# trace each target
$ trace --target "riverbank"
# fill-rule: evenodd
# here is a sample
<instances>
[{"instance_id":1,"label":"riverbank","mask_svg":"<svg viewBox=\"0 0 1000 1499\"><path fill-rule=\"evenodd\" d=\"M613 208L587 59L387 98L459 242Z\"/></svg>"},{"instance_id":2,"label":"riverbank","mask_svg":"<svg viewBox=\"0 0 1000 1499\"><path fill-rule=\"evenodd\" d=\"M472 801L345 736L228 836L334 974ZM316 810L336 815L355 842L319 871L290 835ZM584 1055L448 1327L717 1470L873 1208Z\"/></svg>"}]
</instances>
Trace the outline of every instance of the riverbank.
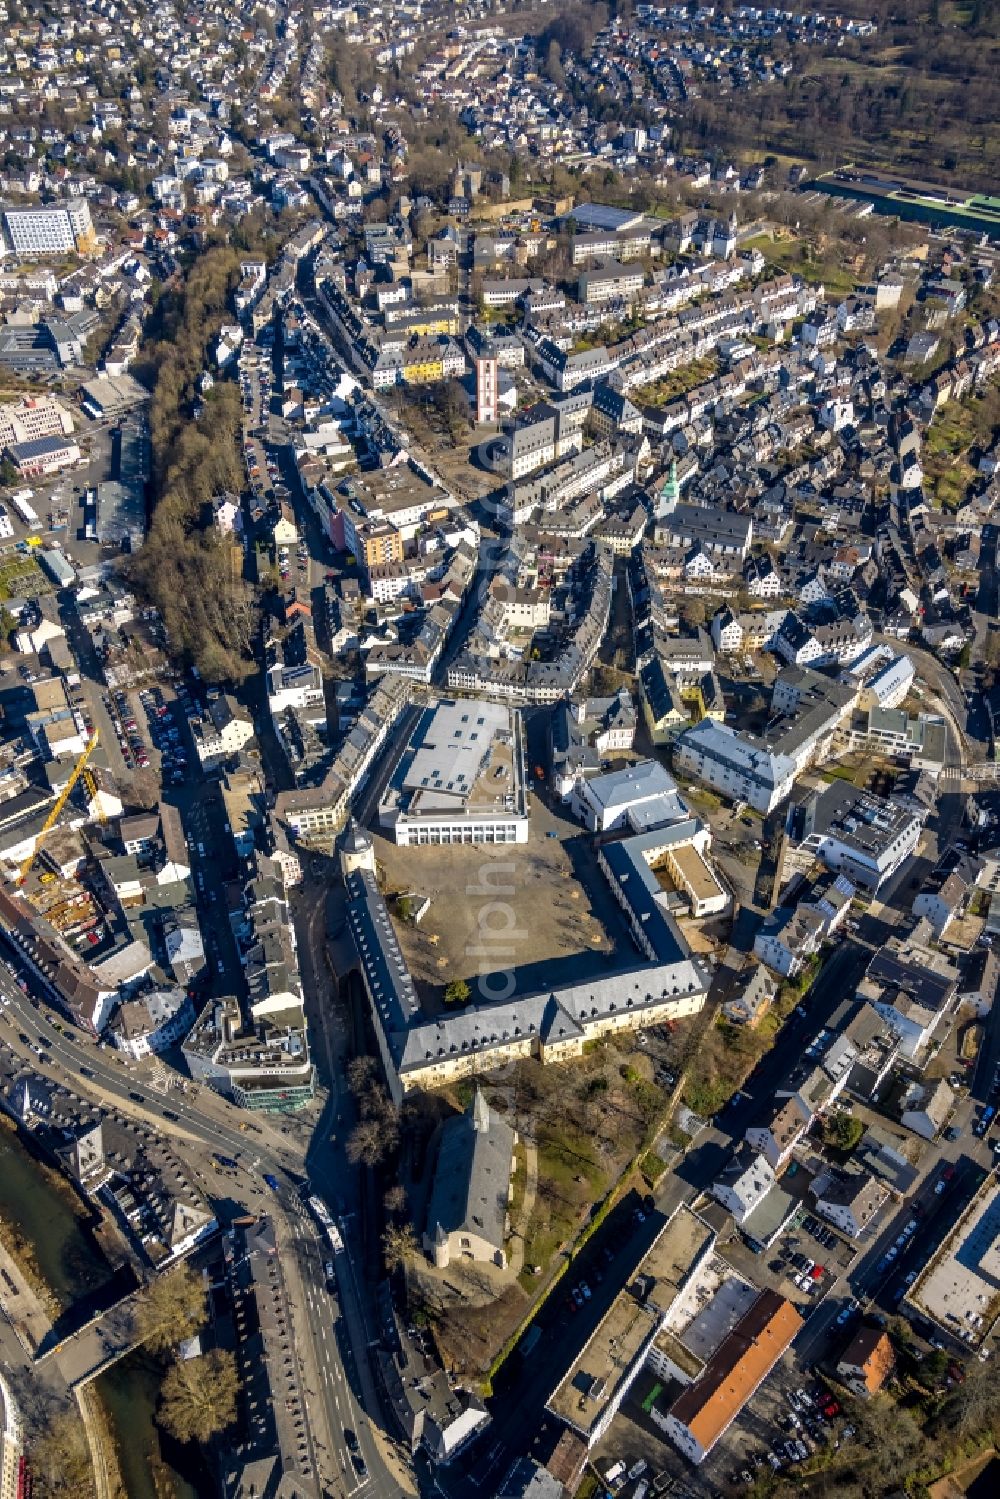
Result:
<instances>
[{"instance_id":1,"label":"riverbank","mask_svg":"<svg viewBox=\"0 0 1000 1499\"><path fill-rule=\"evenodd\" d=\"M197 1499L214 1490L215 1484L198 1451L173 1442L156 1424L155 1416L162 1379L168 1364L140 1348L106 1371L93 1383L109 1422L111 1434L117 1449L125 1493L129 1499Z\"/></svg>"},{"instance_id":2,"label":"riverbank","mask_svg":"<svg viewBox=\"0 0 1000 1499\"><path fill-rule=\"evenodd\" d=\"M30 1283L54 1319L82 1297L95 1294L115 1273L97 1240L95 1214L87 1208L69 1183L33 1149L6 1115L0 1115L0 1239L16 1257Z\"/></svg>"},{"instance_id":3,"label":"riverbank","mask_svg":"<svg viewBox=\"0 0 1000 1499\"><path fill-rule=\"evenodd\" d=\"M11 1121L4 1117L0 1139L0 1301L25 1354L25 1369L30 1372L34 1351L50 1336L53 1322L81 1296L91 1295L112 1279L115 1273L99 1251L86 1207L58 1173L33 1155ZM97 1499L127 1499L106 1412L97 1391L89 1387L76 1400L90 1455L91 1474ZM50 1394L66 1412L75 1398L64 1385L55 1386L55 1366L45 1365L45 1380ZM49 1435L44 1428L33 1432L29 1422L28 1451L30 1456L33 1440ZM44 1493L44 1482L38 1481L35 1492Z\"/></svg>"}]
</instances>

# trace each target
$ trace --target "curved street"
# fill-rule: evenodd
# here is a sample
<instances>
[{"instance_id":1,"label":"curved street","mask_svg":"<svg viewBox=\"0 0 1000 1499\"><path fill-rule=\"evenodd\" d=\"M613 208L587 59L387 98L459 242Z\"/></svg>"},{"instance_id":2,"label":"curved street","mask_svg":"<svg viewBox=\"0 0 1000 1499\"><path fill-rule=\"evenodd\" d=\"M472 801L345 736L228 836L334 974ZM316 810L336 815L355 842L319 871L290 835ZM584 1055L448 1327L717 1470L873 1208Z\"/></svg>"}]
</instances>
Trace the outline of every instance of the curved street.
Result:
<instances>
[{"instance_id":1,"label":"curved street","mask_svg":"<svg viewBox=\"0 0 1000 1499\"><path fill-rule=\"evenodd\" d=\"M329 1090L318 1115L283 1120L281 1124L248 1115L205 1087L178 1080L167 1090L157 1076L157 1064L127 1063L121 1055L49 1024L44 1000L34 1003L0 966L0 992L7 1003L0 1013L0 1040L33 1071L119 1117L139 1130L164 1136L212 1200L224 1226L243 1213L268 1213L275 1221L292 1312L296 1346L318 1468L329 1495L394 1499L410 1485L406 1467L383 1430L370 1353L368 1281L354 1272L356 1171L346 1165L341 1142L330 1139L340 1103L336 1085ZM324 1082L334 1081L340 1055L332 1007L316 1003L317 997L330 994L332 979L322 977L326 889L313 890L305 921L313 923L303 953L306 985L313 998L313 1014L332 1011L320 1020L325 1038L317 1059ZM300 1195L307 1167L312 1183L334 1211L344 1203L347 1253L337 1257L338 1295L329 1294L324 1267L332 1252ZM92 1362L86 1331L67 1338L58 1355L60 1369L70 1381L88 1371ZM356 1432L368 1477L359 1480L343 1433ZM233 1157L240 1167L236 1173L221 1172L213 1158L215 1151ZM262 1181L265 1172L278 1178L279 1190L273 1193ZM42 1047L52 1061L40 1062L31 1047ZM78 1359L73 1344L81 1341Z\"/></svg>"}]
</instances>

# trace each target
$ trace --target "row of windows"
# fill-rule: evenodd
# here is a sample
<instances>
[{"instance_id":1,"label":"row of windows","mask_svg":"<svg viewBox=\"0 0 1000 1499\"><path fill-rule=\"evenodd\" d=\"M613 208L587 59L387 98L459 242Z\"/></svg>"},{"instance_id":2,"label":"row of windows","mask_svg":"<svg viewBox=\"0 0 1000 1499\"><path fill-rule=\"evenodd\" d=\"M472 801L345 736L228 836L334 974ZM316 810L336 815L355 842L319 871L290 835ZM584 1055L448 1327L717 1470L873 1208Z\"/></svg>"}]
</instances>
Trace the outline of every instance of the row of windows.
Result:
<instances>
[{"instance_id":1,"label":"row of windows","mask_svg":"<svg viewBox=\"0 0 1000 1499\"><path fill-rule=\"evenodd\" d=\"M398 829L403 835L402 841L409 845L467 844L480 842L493 843L515 843L517 838L517 826L512 824L500 825L464 825L445 827L422 827L407 829L404 824Z\"/></svg>"}]
</instances>

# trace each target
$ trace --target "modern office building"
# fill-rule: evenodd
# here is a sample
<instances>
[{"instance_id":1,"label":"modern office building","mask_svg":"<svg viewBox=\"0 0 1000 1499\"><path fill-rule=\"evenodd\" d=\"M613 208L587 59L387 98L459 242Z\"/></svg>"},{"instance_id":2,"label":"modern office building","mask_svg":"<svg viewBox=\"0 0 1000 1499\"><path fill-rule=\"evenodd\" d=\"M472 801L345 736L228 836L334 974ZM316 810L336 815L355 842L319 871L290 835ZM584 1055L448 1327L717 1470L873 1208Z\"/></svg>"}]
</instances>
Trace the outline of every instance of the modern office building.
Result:
<instances>
[{"instance_id":1,"label":"modern office building","mask_svg":"<svg viewBox=\"0 0 1000 1499\"><path fill-rule=\"evenodd\" d=\"M65 467L78 463L81 458L81 450L74 439L61 436L45 436L7 445L3 450L4 456L12 462L22 477L31 478L50 475Z\"/></svg>"},{"instance_id":2,"label":"modern office building","mask_svg":"<svg viewBox=\"0 0 1000 1499\"><path fill-rule=\"evenodd\" d=\"M424 710L380 801L379 823L401 847L463 843L526 843L528 839L527 791L521 714L504 706L481 701L442 699Z\"/></svg>"},{"instance_id":3,"label":"modern office building","mask_svg":"<svg viewBox=\"0 0 1000 1499\"><path fill-rule=\"evenodd\" d=\"M73 419L68 410L51 396L39 395L0 405L0 448L28 442L45 437L69 436L74 428Z\"/></svg>"},{"instance_id":4,"label":"modern office building","mask_svg":"<svg viewBox=\"0 0 1000 1499\"><path fill-rule=\"evenodd\" d=\"M283 1024L263 1020L255 1022L249 1029L243 1026L236 999L228 998L209 1004L180 1047L193 1077L233 1100L237 1106L265 1113L287 1113L307 1105L314 1096L315 1078L303 1022Z\"/></svg>"},{"instance_id":5,"label":"modern office building","mask_svg":"<svg viewBox=\"0 0 1000 1499\"><path fill-rule=\"evenodd\" d=\"M17 256L39 256L72 253L89 254L96 250L97 244L89 204L83 199L76 198L50 205L7 206L1 210L3 231L1 246L3 254Z\"/></svg>"},{"instance_id":6,"label":"modern office building","mask_svg":"<svg viewBox=\"0 0 1000 1499\"><path fill-rule=\"evenodd\" d=\"M790 820L790 835L801 851L801 859L816 857L829 869L846 875L854 884L876 893L916 849L923 826L922 819L911 811L841 780L836 780L821 790L814 792L803 805L795 809Z\"/></svg>"}]
</instances>

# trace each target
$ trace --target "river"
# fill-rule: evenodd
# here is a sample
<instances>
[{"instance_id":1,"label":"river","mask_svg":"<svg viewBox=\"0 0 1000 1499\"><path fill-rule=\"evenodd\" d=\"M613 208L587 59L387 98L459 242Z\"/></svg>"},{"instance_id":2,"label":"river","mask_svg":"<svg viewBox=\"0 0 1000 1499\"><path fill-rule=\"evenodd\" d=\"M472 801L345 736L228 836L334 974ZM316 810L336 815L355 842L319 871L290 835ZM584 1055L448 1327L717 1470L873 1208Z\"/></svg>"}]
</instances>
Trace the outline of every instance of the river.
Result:
<instances>
[{"instance_id":1,"label":"river","mask_svg":"<svg viewBox=\"0 0 1000 1499\"><path fill-rule=\"evenodd\" d=\"M84 1218L74 1211L75 1200L69 1188L62 1190L49 1180L21 1138L7 1128L0 1128L0 1213L32 1247L38 1270L64 1309L83 1298L92 1296L111 1280L113 1274Z\"/></svg>"},{"instance_id":2,"label":"river","mask_svg":"<svg viewBox=\"0 0 1000 1499\"><path fill-rule=\"evenodd\" d=\"M116 1364L95 1382L115 1435L119 1465L128 1499L203 1499L218 1492L208 1472L200 1469L200 1456L196 1451L183 1449L162 1434L154 1420L163 1364L140 1349Z\"/></svg>"},{"instance_id":3,"label":"river","mask_svg":"<svg viewBox=\"0 0 1000 1499\"><path fill-rule=\"evenodd\" d=\"M118 1280L118 1294L129 1288L108 1264L86 1220L74 1210L74 1195L48 1178L20 1135L0 1126L0 1215L13 1225L33 1251L37 1267L64 1310L89 1300L100 1300ZM161 1366L141 1351L115 1365L95 1383L114 1431L122 1475L128 1499L200 1499L216 1491L196 1452L188 1453L161 1439L154 1420Z\"/></svg>"}]
</instances>

